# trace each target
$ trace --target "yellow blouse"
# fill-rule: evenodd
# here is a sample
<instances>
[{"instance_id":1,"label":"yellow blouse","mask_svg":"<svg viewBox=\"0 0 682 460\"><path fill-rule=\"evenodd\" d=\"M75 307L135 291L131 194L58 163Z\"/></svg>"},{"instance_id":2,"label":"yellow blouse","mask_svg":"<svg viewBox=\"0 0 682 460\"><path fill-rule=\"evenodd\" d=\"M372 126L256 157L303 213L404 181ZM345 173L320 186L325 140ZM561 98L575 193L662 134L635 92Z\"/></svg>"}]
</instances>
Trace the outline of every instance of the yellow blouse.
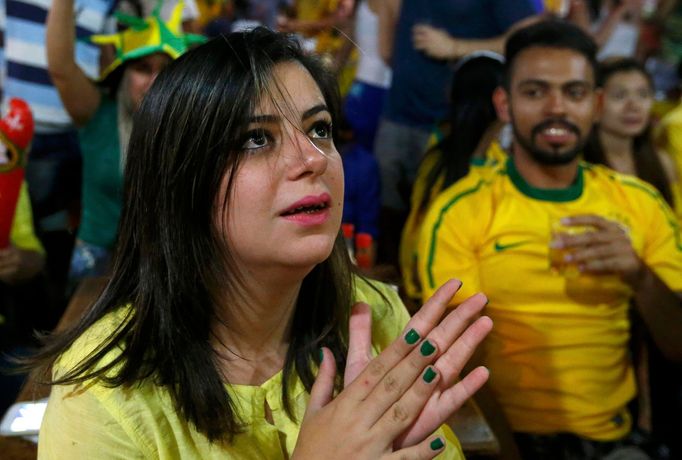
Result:
<instances>
[{"instance_id":1,"label":"yellow blouse","mask_svg":"<svg viewBox=\"0 0 682 460\"><path fill-rule=\"evenodd\" d=\"M244 427L243 432L235 436L231 442L211 442L178 414L166 389L147 380L132 388L108 388L96 380L86 384L53 387L40 433L38 459L136 459L140 458L177 459L288 459L293 451L309 396L300 380L295 375L288 393L296 421L289 418L281 405L281 371L259 386L226 385L226 389L233 401ZM357 279L355 299L371 304L373 313L373 348L377 352L384 348L401 333L409 317L397 294L385 285L375 284L391 303L387 303L365 282ZM105 317L88 330L59 360L53 371L58 375L82 359L109 335L125 313L123 309ZM447 459L464 458L457 440L448 427L444 426L438 431L447 439L447 448L439 458ZM270 409L272 423L266 421L265 405Z\"/></svg>"}]
</instances>

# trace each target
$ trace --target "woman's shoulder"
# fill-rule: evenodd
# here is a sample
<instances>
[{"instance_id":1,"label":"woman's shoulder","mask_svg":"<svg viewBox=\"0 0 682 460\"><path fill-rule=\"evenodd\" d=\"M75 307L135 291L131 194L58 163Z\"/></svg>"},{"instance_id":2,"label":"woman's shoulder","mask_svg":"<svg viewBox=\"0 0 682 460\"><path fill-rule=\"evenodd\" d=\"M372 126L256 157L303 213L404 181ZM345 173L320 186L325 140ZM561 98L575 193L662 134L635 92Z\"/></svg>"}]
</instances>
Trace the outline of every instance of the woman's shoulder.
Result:
<instances>
[{"instance_id":1,"label":"woman's shoulder","mask_svg":"<svg viewBox=\"0 0 682 460\"><path fill-rule=\"evenodd\" d=\"M84 331L60 357L56 362L54 368L55 377L74 368L91 357L104 347L128 321L132 312L131 306L124 306L107 313ZM116 346L99 360L94 369L103 367L110 363L120 354L121 350L120 346Z\"/></svg>"}]
</instances>

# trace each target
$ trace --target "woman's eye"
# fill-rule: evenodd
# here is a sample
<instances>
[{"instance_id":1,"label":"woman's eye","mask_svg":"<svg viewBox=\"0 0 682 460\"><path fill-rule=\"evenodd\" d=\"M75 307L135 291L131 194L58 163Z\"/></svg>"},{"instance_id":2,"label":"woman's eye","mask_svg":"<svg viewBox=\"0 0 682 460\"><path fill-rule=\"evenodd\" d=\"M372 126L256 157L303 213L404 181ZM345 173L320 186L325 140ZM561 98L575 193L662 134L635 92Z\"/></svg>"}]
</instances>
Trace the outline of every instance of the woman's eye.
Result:
<instances>
[{"instance_id":1,"label":"woman's eye","mask_svg":"<svg viewBox=\"0 0 682 460\"><path fill-rule=\"evenodd\" d=\"M254 149L258 149L267 146L268 142L268 138L267 134L263 131L259 130L248 133L246 137L246 141L243 143L242 148L247 150Z\"/></svg>"},{"instance_id":2,"label":"woman's eye","mask_svg":"<svg viewBox=\"0 0 682 460\"><path fill-rule=\"evenodd\" d=\"M331 138L331 124L325 121L321 121L314 124L310 131L311 137L317 139L327 139Z\"/></svg>"}]
</instances>

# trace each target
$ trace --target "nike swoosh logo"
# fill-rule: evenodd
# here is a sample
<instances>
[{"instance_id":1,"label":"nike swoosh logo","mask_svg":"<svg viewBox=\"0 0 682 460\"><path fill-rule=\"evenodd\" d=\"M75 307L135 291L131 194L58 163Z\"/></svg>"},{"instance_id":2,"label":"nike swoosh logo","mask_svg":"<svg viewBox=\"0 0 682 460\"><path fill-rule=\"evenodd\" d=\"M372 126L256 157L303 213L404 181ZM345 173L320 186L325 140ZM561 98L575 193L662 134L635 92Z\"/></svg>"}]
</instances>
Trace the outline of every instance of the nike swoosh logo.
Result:
<instances>
[{"instance_id":1,"label":"nike swoosh logo","mask_svg":"<svg viewBox=\"0 0 682 460\"><path fill-rule=\"evenodd\" d=\"M494 247L495 252L501 252L510 249L518 247L525 244L529 243L531 241L525 240L521 241L504 245L502 244L498 241L495 242Z\"/></svg>"}]
</instances>

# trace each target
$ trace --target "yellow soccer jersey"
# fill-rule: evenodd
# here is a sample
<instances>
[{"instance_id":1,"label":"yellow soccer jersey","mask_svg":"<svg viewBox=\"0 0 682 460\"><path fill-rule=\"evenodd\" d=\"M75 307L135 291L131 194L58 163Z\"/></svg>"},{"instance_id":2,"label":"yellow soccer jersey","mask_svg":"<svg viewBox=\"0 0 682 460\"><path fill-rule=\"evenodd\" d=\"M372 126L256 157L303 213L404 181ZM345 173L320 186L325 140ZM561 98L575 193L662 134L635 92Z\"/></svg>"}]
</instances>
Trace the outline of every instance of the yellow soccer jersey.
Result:
<instances>
[{"instance_id":1,"label":"yellow soccer jersey","mask_svg":"<svg viewBox=\"0 0 682 460\"><path fill-rule=\"evenodd\" d=\"M424 158L418 170L411 197L411 203L410 212L402 233L401 239L399 259L405 292L409 298L416 300L421 299L421 289L418 277L417 264L417 241L425 213L429 206L442 190L443 176L440 176L430 190L426 191L426 181L443 153L436 149L429 152ZM472 173L484 176L496 166L506 160L507 155L497 142L493 141L487 150L485 157L472 159L470 169ZM424 209L420 209L422 198L429 193L429 203Z\"/></svg>"},{"instance_id":2,"label":"yellow soccer jersey","mask_svg":"<svg viewBox=\"0 0 682 460\"><path fill-rule=\"evenodd\" d=\"M657 146L663 149L674 161L678 175L682 176L682 104L681 104L664 116L656 129L655 137ZM678 221L682 222L682 185L680 182L682 178L678 178L678 182L671 184L671 191L673 195L674 208Z\"/></svg>"},{"instance_id":3,"label":"yellow soccer jersey","mask_svg":"<svg viewBox=\"0 0 682 460\"><path fill-rule=\"evenodd\" d=\"M631 420L624 406L636 393L632 366L628 358L627 345L629 336L628 303L631 290L615 276L576 276L571 278L552 272L548 261L551 223L563 217L580 214L597 214L620 223L628 231L637 254L675 291L682 291L682 246L678 224L667 204L652 187L634 177L621 175L607 168L581 163L575 184L566 189L548 190L534 188L524 181L510 159L488 178L472 173L443 192L431 207L424 221L419 241L419 272L425 299L449 278L458 278L464 283L452 304L456 304L478 291L484 292L490 300L485 312L496 325L483 346L483 362L491 371L491 386L514 431L538 433L570 432L596 440L614 440L630 431Z\"/></svg>"}]
</instances>

